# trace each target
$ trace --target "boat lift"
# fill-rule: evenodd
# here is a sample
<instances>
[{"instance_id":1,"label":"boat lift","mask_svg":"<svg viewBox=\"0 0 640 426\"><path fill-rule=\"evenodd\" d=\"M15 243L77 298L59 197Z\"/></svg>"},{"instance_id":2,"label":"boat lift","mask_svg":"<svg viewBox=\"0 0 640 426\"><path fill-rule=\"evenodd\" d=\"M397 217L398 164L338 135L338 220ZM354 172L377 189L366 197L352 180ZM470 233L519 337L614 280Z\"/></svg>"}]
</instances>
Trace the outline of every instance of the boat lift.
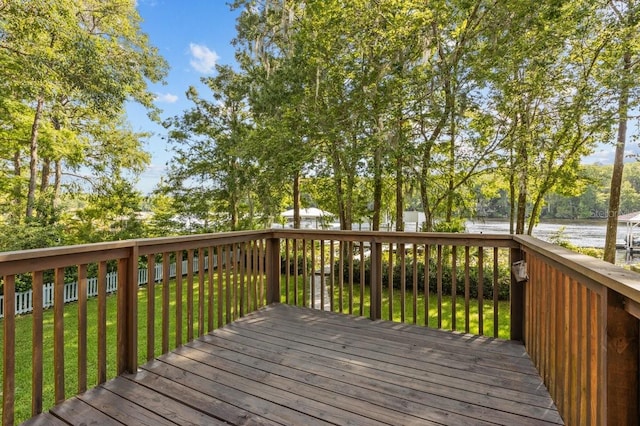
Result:
<instances>
[{"instance_id":1,"label":"boat lift","mask_svg":"<svg viewBox=\"0 0 640 426\"><path fill-rule=\"evenodd\" d=\"M640 254L640 212L629 213L618 217L618 222L626 222L626 230L624 246L626 253L626 260L630 261L634 259L634 255Z\"/></svg>"}]
</instances>

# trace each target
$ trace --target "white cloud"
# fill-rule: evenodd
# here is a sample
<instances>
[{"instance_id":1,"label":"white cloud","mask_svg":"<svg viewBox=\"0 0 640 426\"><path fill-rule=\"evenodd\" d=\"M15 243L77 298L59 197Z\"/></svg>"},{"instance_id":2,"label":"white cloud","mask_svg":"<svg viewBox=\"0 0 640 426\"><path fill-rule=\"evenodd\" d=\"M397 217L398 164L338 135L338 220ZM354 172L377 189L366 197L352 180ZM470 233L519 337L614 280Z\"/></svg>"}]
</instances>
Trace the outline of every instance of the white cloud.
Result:
<instances>
[{"instance_id":1,"label":"white cloud","mask_svg":"<svg viewBox=\"0 0 640 426\"><path fill-rule=\"evenodd\" d=\"M174 103L178 100L178 96L170 93L156 93L155 100L155 101L163 103Z\"/></svg>"},{"instance_id":2,"label":"white cloud","mask_svg":"<svg viewBox=\"0 0 640 426\"><path fill-rule=\"evenodd\" d=\"M210 73L213 71L217 61L219 57L216 52L211 50L206 46L193 43L190 43L189 47L192 58L189 64L197 71L203 73Z\"/></svg>"}]
</instances>

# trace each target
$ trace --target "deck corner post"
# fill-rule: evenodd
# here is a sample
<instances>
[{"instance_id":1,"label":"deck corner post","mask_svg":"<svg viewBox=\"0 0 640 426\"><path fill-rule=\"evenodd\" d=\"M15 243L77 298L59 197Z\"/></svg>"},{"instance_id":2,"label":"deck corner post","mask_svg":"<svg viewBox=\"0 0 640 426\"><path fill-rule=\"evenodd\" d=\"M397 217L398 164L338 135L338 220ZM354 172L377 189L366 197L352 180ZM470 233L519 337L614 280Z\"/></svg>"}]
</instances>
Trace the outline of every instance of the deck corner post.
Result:
<instances>
[{"instance_id":1,"label":"deck corner post","mask_svg":"<svg viewBox=\"0 0 640 426\"><path fill-rule=\"evenodd\" d=\"M118 264L117 316L117 341L118 345L117 368L118 376L126 372L133 373L137 372L137 302L138 280L138 266L139 252L137 244L135 243L129 248L129 256L119 259Z\"/></svg>"},{"instance_id":2,"label":"deck corner post","mask_svg":"<svg viewBox=\"0 0 640 426\"><path fill-rule=\"evenodd\" d=\"M382 245L372 240L371 245L371 265L370 286L371 296L370 319L375 320L381 319L382 305L382 261L381 263L382 255Z\"/></svg>"},{"instance_id":3,"label":"deck corner post","mask_svg":"<svg viewBox=\"0 0 640 426\"><path fill-rule=\"evenodd\" d=\"M639 390L639 363L640 355L639 334L639 320L628 313L624 307L625 300L622 295L610 289L606 289L606 379L606 412L607 424L614 425L640 425Z\"/></svg>"},{"instance_id":4,"label":"deck corner post","mask_svg":"<svg viewBox=\"0 0 640 426\"><path fill-rule=\"evenodd\" d=\"M510 298L510 340L524 341L524 329L525 325L524 310L525 305L524 302L525 293L524 288L527 282L518 282L515 278L513 273L511 273ZM510 264L513 265L513 263L523 259L523 251L519 248L512 248L510 251Z\"/></svg>"},{"instance_id":5,"label":"deck corner post","mask_svg":"<svg viewBox=\"0 0 640 426\"><path fill-rule=\"evenodd\" d=\"M277 303L280 302L280 264L281 260L280 251L280 238L267 238L266 243L266 251L265 255L266 259L266 270L267 288L266 290L267 304Z\"/></svg>"}]
</instances>

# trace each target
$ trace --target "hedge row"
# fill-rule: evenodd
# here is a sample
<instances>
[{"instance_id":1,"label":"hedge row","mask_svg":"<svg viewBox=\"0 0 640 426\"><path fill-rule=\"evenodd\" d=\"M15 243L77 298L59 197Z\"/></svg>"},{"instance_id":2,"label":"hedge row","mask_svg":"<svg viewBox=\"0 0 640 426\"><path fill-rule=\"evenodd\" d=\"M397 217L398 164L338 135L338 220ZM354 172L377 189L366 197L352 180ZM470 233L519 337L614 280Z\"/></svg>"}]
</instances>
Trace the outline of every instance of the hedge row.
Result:
<instances>
[{"instance_id":1,"label":"hedge row","mask_svg":"<svg viewBox=\"0 0 640 426\"><path fill-rule=\"evenodd\" d=\"M510 291L510 270L505 267L499 267L498 276L498 300L508 300ZM485 268L483 272L483 298L493 298L493 270ZM444 294L452 294L452 269L450 265L442 265L442 290ZM476 299L478 295L478 266L469 266L469 289L470 297ZM438 286L437 267L434 261L429 260L429 291L436 294ZM412 260L407 260L405 268L405 286L407 290L413 291L414 271ZM465 289L465 270L459 267L456 272L456 291L458 295L464 295ZM418 261L416 266L418 291L424 291L425 277L425 264ZM401 288L401 268L400 264L393 264L393 286L396 290ZM360 261L355 259L353 263L353 282L360 282ZM382 283L389 283L389 263L382 263ZM365 283L370 283L371 260L365 259ZM349 276L349 265L343 265L343 277L346 283ZM335 264L334 270L339 271L339 265Z\"/></svg>"}]
</instances>

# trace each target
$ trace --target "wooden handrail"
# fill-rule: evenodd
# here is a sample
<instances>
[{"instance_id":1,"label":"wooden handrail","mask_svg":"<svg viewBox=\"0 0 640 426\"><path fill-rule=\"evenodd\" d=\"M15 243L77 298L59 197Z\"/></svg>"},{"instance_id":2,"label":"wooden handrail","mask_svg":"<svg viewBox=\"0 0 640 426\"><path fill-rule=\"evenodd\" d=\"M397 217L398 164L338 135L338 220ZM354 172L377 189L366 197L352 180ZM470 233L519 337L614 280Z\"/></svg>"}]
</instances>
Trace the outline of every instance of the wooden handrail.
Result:
<instances>
[{"instance_id":1,"label":"wooden handrail","mask_svg":"<svg viewBox=\"0 0 640 426\"><path fill-rule=\"evenodd\" d=\"M160 263L163 277L148 287L149 300L158 297L160 302L149 301L143 312L147 312L145 360L157 355L153 342L158 338L163 353L184 342L183 336L206 333L268 303L288 303L363 315L373 319L390 318L396 296L408 297L395 305L404 321L417 321L416 312L435 302L438 307L430 321L426 311L424 322L431 327L444 323L443 298L466 320L450 321L451 327L468 333L474 303L482 312L486 306L496 306L497 293L491 298L478 287L478 299L470 297L475 272L480 282L487 281L497 291L497 282L510 279L510 337L522 340L568 424L634 424L638 417L638 317L640 313L640 281L637 274L527 236L475 234L424 233L276 229L135 240L0 253L0 274L5 284L4 315L3 425L14 423L15 367L15 307L14 284L17 274L31 274L34 283L43 286L43 271L57 271L55 298L60 301L65 268L76 268L80 282L86 283L88 265L98 265L98 383L107 380L107 347L106 275L108 266L118 270L117 321L117 373L136 370L138 363L138 262ZM43 402L43 378L42 293L35 291L34 298L32 414L38 414L52 402ZM54 303L55 317L56 390L55 402L69 396L64 394L64 360L63 319L66 312ZM79 299L78 391L83 391L95 376L86 372L86 303ZM529 281L522 284L500 274L498 260L512 262L522 259L528 262ZM179 273L177 290L169 278L169 263L184 256L192 261L197 255L199 272L195 274L191 263ZM493 315L480 316L479 323L497 320L503 313L494 309ZM418 280L417 262L424 264L424 283ZM465 287L450 294L442 289L455 284ZM429 274L437 281L432 294L428 292ZM321 291L318 303L308 300L317 289ZM176 304L176 319L169 319L170 305ZM153 333L154 321L161 322L160 333ZM362 292L368 292L370 305L365 307ZM400 286L394 290L391 280L399 280ZM357 269L355 262L366 257L367 267L362 261ZM415 301L420 297L425 303L421 306ZM498 334L496 325L488 333ZM182 288L188 301L182 301Z\"/></svg>"}]
</instances>

